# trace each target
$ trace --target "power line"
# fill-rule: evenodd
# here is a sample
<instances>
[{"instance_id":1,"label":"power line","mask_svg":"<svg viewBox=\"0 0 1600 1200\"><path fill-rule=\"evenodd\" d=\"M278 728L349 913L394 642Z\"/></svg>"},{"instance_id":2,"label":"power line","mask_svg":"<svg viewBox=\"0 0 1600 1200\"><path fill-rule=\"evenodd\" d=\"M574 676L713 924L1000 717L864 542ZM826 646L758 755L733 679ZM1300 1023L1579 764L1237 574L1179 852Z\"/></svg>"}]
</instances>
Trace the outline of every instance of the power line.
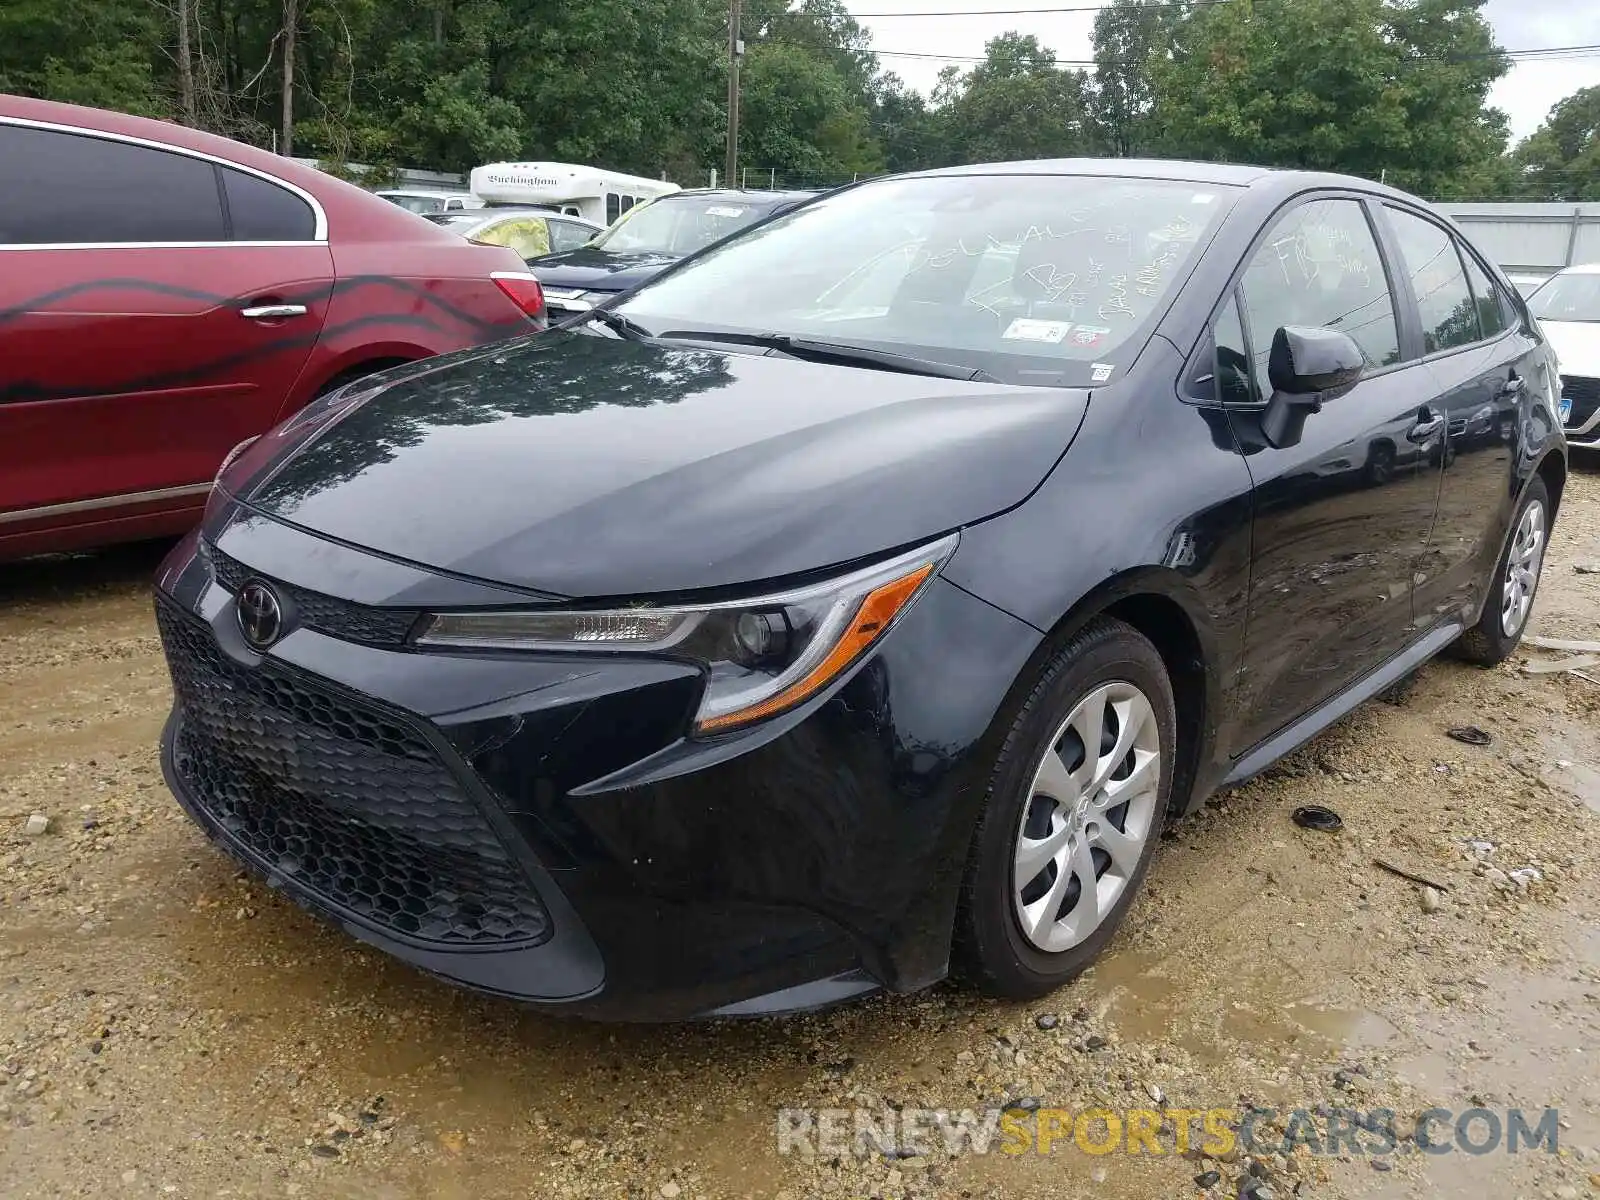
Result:
<instances>
[{"instance_id":1,"label":"power line","mask_svg":"<svg viewBox=\"0 0 1600 1200\"><path fill-rule=\"evenodd\" d=\"M1096 4L1091 5L1022 9L1001 9L850 13L856 20L908 17L992 16L997 15L1043 15L1065 13L1098 12L1118 6L1111 4ZM1161 0L1157 2L1139 4L1139 9L1159 9L1208 7L1232 2L1236 0Z\"/></svg>"},{"instance_id":2,"label":"power line","mask_svg":"<svg viewBox=\"0 0 1600 1200\"><path fill-rule=\"evenodd\" d=\"M1504 57L1528 61L1559 61L1554 58L1543 58L1548 55L1566 55L1576 59L1600 55L1600 43L1571 46L1471 52L1435 55L1413 55L1401 61L1422 62L1429 61L1448 62L1469 61L1478 59ZM987 56L961 55L872 49L870 53L883 57L979 63L988 61ZM1055 58L1041 61L1046 65L1087 67L1097 65L1095 60L1078 60ZM1235 0L1217 0L1230 3Z\"/></svg>"}]
</instances>

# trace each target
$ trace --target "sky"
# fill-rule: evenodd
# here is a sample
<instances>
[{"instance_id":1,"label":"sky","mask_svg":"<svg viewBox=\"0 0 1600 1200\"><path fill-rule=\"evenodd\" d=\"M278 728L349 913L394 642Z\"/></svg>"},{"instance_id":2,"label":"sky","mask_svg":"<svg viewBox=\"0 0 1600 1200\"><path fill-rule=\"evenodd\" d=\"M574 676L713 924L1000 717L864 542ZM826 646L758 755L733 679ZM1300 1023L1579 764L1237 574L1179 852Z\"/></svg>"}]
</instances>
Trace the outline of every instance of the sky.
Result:
<instances>
[{"instance_id":1,"label":"sky","mask_svg":"<svg viewBox=\"0 0 1600 1200\"><path fill-rule=\"evenodd\" d=\"M981 56L986 40L1009 30L1033 34L1060 59L1090 60L1093 12L1039 13L1040 9L1089 6L1106 0L844 0L846 6L871 33L883 65L919 90L930 93L944 61L884 55L884 51L934 55ZM1600 4L1592 0L1488 0L1484 10L1501 46L1509 50L1600 44ZM1492 90L1489 102L1508 113L1513 137L1519 139L1536 130L1556 102L1582 87L1600 84L1600 54L1557 61L1518 63ZM1001 8L1025 11L1004 15L874 16L861 14L943 12Z\"/></svg>"}]
</instances>

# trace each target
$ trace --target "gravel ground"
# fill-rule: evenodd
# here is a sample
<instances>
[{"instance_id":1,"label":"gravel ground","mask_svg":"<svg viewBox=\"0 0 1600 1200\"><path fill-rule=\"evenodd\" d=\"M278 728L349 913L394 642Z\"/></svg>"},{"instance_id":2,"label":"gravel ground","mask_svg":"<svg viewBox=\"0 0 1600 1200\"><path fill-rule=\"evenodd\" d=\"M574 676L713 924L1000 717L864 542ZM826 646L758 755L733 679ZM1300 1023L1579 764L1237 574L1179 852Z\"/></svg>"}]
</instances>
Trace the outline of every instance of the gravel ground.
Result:
<instances>
[{"instance_id":1,"label":"gravel ground","mask_svg":"<svg viewBox=\"0 0 1600 1200\"><path fill-rule=\"evenodd\" d=\"M1600 682L1523 671L1536 649L1489 673L1443 661L1176 828L1162 845L1144 895L1111 954L1078 982L1038 1005L989 1003L949 986L792 1020L638 1028L561 1020L457 992L356 945L237 872L181 815L161 782L154 745L170 699L145 583L160 549L141 548L0 568L0 1196L233 1197L1004 1197L1583 1197L1600 1193ZM931 1151L909 1158L779 1152L775 1116L780 1108L918 1106L959 1109L1032 1101L1060 1108L1390 1107L1407 1118L1426 1107L1561 1108L1560 1154L1422 1155L1406 1141L1380 1164L1367 1155L1089 1155L1065 1141L1049 1155ZM1600 560L1600 477L1591 466L1571 478L1532 628L1547 636L1600 639L1600 576L1574 569ZM1339 810L1346 829L1333 835L1297 829L1288 814L1313 801ZM1378 856L1446 885L1437 896L1374 865ZM1459 744L1443 732L1468 723L1492 733L1488 748Z\"/></svg>"}]
</instances>

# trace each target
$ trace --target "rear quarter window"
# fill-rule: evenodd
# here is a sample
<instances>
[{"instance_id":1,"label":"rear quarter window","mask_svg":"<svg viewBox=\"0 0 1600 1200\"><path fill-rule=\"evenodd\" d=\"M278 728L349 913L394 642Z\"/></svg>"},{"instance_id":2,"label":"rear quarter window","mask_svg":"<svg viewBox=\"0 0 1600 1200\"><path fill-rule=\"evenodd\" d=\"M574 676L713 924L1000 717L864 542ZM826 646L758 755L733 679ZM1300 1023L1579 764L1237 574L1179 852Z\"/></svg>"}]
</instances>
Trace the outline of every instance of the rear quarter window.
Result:
<instances>
[{"instance_id":1,"label":"rear quarter window","mask_svg":"<svg viewBox=\"0 0 1600 1200\"><path fill-rule=\"evenodd\" d=\"M233 237L237 241L308 241L315 237L315 215L307 203L286 189L251 174L228 168L222 168Z\"/></svg>"}]
</instances>

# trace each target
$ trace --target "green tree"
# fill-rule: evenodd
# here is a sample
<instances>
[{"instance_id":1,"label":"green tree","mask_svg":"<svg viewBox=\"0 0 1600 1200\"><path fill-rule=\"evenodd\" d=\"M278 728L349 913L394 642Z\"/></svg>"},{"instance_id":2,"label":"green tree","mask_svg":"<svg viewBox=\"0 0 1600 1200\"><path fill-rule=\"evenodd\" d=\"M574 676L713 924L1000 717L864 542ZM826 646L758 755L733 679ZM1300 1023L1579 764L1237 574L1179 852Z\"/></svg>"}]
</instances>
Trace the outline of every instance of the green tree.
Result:
<instances>
[{"instance_id":1,"label":"green tree","mask_svg":"<svg viewBox=\"0 0 1600 1200\"><path fill-rule=\"evenodd\" d=\"M934 94L942 131L943 148L953 161L965 163L1055 157L1082 153L1091 147L1085 72L1056 67L1053 54L1032 36L1008 32L987 42L984 61L965 73L947 67Z\"/></svg>"},{"instance_id":2,"label":"green tree","mask_svg":"<svg viewBox=\"0 0 1600 1200\"><path fill-rule=\"evenodd\" d=\"M1105 151L1120 158L1144 153L1152 148L1156 135L1151 123L1156 100L1151 63L1170 52L1174 34L1184 18L1184 8L1167 0L1116 0L1095 15L1092 37L1096 67L1088 93L1096 138Z\"/></svg>"},{"instance_id":3,"label":"green tree","mask_svg":"<svg viewBox=\"0 0 1600 1200\"><path fill-rule=\"evenodd\" d=\"M172 96L157 82L162 36L156 9L143 0L3 0L0 4L0 91L54 100L104 107L142 115L165 116L172 112Z\"/></svg>"},{"instance_id":4,"label":"green tree","mask_svg":"<svg viewBox=\"0 0 1600 1200\"><path fill-rule=\"evenodd\" d=\"M1482 168L1502 152L1506 138L1505 115L1485 106L1488 89L1509 68L1480 12L1482 0L1297 0L1292 4L1243 2L1199 7L1177 28L1173 57L1152 63L1162 150L1178 156L1348 171L1428 194L1451 191L1465 174Z\"/></svg>"},{"instance_id":5,"label":"green tree","mask_svg":"<svg viewBox=\"0 0 1600 1200\"><path fill-rule=\"evenodd\" d=\"M1600 86L1584 88L1558 103L1538 130L1518 146L1510 157L1516 170L1511 190L1518 198L1557 201L1600 201Z\"/></svg>"},{"instance_id":6,"label":"green tree","mask_svg":"<svg viewBox=\"0 0 1600 1200\"><path fill-rule=\"evenodd\" d=\"M871 134L866 106L831 62L789 42L764 41L749 48L742 73L741 162L755 168L772 168L796 184L825 184L848 181L854 174L877 172L883 161Z\"/></svg>"},{"instance_id":7,"label":"green tree","mask_svg":"<svg viewBox=\"0 0 1600 1200\"><path fill-rule=\"evenodd\" d=\"M894 73L885 73L875 80L870 113L871 132L882 150L885 171L896 172L930 168L948 161L943 150L943 127L938 116L920 93L910 88Z\"/></svg>"}]
</instances>

